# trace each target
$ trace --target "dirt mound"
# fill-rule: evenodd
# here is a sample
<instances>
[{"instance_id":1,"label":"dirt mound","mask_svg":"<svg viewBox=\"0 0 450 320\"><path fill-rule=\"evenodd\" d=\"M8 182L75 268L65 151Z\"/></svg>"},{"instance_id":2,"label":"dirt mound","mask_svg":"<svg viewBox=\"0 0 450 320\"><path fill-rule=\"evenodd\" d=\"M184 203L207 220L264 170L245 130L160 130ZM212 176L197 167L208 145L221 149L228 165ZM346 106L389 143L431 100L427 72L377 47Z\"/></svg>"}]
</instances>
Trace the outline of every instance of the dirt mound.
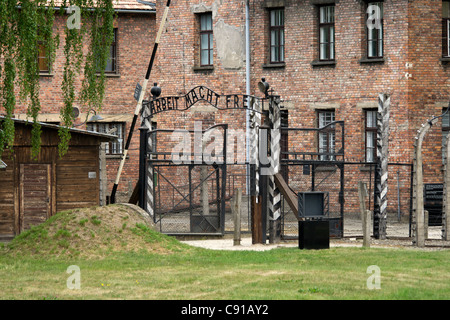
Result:
<instances>
[{"instance_id":1,"label":"dirt mound","mask_svg":"<svg viewBox=\"0 0 450 320\"><path fill-rule=\"evenodd\" d=\"M78 209L60 212L44 223L20 234L9 243L6 249L12 254L24 254L39 255L47 257L73 256L80 256L86 258L93 258L104 257L116 252L143 252L163 254L169 254L181 250L187 247L175 239L157 232L146 214L137 206L121 204L114 204L109 206Z\"/></svg>"}]
</instances>

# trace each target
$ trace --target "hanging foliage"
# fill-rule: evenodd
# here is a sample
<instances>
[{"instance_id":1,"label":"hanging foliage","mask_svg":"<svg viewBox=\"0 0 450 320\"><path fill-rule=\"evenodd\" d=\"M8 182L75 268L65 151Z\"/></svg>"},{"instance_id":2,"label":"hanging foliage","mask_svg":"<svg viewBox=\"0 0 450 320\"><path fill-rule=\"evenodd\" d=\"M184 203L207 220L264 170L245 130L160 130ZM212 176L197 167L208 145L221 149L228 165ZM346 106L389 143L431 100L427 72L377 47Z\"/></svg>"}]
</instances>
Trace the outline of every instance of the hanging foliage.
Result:
<instances>
[{"instance_id":1,"label":"hanging foliage","mask_svg":"<svg viewBox=\"0 0 450 320\"><path fill-rule=\"evenodd\" d=\"M87 109L100 110L103 101L105 86L104 72L109 55L109 50L113 37L113 25L114 15L113 0L59 0L56 8L54 0L0 0L0 113L6 117L0 124L0 157L5 147L12 148L14 141L14 124L11 119L16 106L16 86L20 101L27 105L27 117L33 120L32 131L32 157L37 159L40 149L41 129L37 119L41 110L38 60L39 48L46 53L50 68L55 60L55 54L60 42L55 24L55 13L58 9L61 15L68 18L67 9L74 6L79 9L81 23L79 27L70 27L64 23L64 53L65 57L62 87L64 104L60 111L62 124L59 134L60 138L59 153L61 157L67 152L70 139L70 130L74 121L73 107L76 102ZM78 93L74 81L82 75L84 76L81 88ZM87 44L88 50L83 50L83 44Z\"/></svg>"}]
</instances>

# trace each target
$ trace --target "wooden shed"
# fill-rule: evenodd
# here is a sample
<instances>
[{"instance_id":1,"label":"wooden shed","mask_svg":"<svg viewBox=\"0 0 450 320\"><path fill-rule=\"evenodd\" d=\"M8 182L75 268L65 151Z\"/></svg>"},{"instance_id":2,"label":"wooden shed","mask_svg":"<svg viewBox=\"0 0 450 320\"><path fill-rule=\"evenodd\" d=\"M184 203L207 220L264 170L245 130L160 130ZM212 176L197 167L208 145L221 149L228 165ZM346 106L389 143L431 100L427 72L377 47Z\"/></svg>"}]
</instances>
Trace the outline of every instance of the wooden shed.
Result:
<instances>
[{"instance_id":1,"label":"wooden shed","mask_svg":"<svg viewBox=\"0 0 450 320\"><path fill-rule=\"evenodd\" d=\"M7 164L6 169L0 171L0 239L9 239L34 225L41 223L56 213L63 210L100 205L100 147L102 142L107 142L116 136L77 129L71 129L71 139L68 152L64 157L60 158L58 152L58 144L60 140L58 134L58 125L42 123L41 146L41 152L36 160L31 160L31 122L23 120L15 120L15 138L13 152L5 151L2 156L2 161Z\"/></svg>"}]
</instances>

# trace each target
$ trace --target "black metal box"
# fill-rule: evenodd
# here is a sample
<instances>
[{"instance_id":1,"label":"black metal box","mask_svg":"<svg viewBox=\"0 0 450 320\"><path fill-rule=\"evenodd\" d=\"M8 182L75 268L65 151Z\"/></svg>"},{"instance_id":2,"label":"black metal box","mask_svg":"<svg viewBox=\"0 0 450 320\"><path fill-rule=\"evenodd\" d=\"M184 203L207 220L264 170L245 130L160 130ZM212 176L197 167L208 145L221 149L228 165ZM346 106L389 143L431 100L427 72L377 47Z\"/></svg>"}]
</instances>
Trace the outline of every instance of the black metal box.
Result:
<instances>
[{"instance_id":1,"label":"black metal box","mask_svg":"<svg viewBox=\"0 0 450 320\"><path fill-rule=\"evenodd\" d=\"M299 221L299 249L329 249L330 229L330 224L328 220L309 220L307 221Z\"/></svg>"},{"instance_id":2,"label":"black metal box","mask_svg":"<svg viewBox=\"0 0 450 320\"><path fill-rule=\"evenodd\" d=\"M327 192L309 191L311 192L302 192L298 193L298 218L323 218L328 215L328 211L329 203L328 205L329 198Z\"/></svg>"}]
</instances>

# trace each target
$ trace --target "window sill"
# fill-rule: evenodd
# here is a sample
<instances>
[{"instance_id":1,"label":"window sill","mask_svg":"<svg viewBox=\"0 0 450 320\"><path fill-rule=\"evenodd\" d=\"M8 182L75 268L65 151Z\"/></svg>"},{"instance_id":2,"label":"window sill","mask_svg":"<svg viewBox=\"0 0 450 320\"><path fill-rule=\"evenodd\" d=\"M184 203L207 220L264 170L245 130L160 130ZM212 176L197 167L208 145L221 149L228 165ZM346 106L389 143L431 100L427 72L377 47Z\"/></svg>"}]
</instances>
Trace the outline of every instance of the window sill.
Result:
<instances>
[{"instance_id":1,"label":"window sill","mask_svg":"<svg viewBox=\"0 0 450 320\"><path fill-rule=\"evenodd\" d=\"M104 73L105 77L108 78L120 78L121 75L118 73ZM100 73L97 73L97 76L100 76Z\"/></svg>"},{"instance_id":2,"label":"window sill","mask_svg":"<svg viewBox=\"0 0 450 320\"><path fill-rule=\"evenodd\" d=\"M360 64L364 64L379 63L384 63L385 61L385 59L383 58L363 58L358 61Z\"/></svg>"},{"instance_id":3,"label":"window sill","mask_svg":"<svg viewBox=\"0 0 450 320\"><path fill-rule=\"evenodd\" d=\"M122 159L123 154L107 154L105 155L106 159ZM127 155L126 159L129 159L129 155Z\"/></svg>"},{"instance_id":4,"label":"window sill","mask_svg":"<svg viewBox=\"0 0 450 320\"><path fill-rule=\"evenodd\" d=\"M336 65L336 61L335 60L327 61L314 60L311 64L313 67L324 66L330 66L334 67Z\"/></svg>"},{"instance_id":5,"label":"window sill","mask_svg":"<svg viewBox=\"0 0 450 320\"><path fill-rule=\"evenodd\" d=\"M214 70L214 66L194 66L193 69L194 72L201 72L208 71L212 71Z\"/></svg>"},{"instance_id":6,"label":"window sill","mask_svg":"<svg viewBox=\"0 0 450 320\"><path fill-rule=\"evenodd\" d=\"M263 69L278 68L285 68L285 63L283 62L281 63L277 63L263 64L262 67Z\"/></svg>"},{"instance_id":7,"label":"window sill","mask_svg":"<svg viewBox=\"0 0 450 320\"><path fill-rule=\"evenodd\" d=\"M40 72L39 75L41 77L53 77L54 75L53 73L47 72Z\"/></svg>"},{"instance_id":8,"label":"window sill","mask_svg":"<svg viewBox=\"0 0 450 320\"><path fill-rule=\"evenodd\" d=\"M438 60L442 61L440 62L444 64L449 64L450 62L450 57L442 57Z\"/></svg>"}]
</instances>

